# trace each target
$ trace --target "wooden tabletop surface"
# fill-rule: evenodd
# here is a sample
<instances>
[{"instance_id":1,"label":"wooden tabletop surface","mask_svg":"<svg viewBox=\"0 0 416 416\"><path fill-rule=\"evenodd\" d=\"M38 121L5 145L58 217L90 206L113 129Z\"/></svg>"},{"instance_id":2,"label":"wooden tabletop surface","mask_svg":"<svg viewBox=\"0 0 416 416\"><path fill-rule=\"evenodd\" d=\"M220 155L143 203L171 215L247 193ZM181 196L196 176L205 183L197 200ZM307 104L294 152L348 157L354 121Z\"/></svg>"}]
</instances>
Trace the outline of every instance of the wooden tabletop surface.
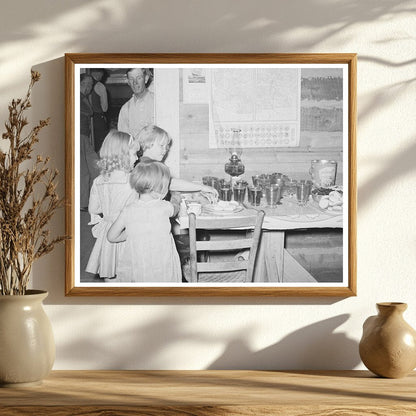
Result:
<instances>
[{"instance_id":1,"label":"wooden tabletop surface","mask_svg":"<svg viewBox=\"0 0 416 416\"><path fill-rule=\"evenodd\" d=\"M54 371L37 387L6 388L0 389L0 415L128 415L249 415L253 416L268 415L332 415L416 415L416 372L402 379L389 379L379 378L366 371L217 371Z\"/></svg>"}]
</instances>

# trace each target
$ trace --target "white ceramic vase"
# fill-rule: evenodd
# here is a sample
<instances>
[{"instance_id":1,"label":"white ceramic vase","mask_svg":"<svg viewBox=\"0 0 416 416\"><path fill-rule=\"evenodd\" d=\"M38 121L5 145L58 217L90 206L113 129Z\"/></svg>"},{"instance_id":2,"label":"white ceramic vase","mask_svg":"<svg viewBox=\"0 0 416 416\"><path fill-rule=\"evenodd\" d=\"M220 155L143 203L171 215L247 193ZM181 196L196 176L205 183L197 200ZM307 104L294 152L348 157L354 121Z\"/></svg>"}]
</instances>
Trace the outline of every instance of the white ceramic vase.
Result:
<instances>
[{"instance_id":1,"label":"white ceramic vase","mask_svg":"<svg viewBox=\"0 0 416 416\"><path fill-rule=\"evenodd\" d=\"M0 296L0 386L5 387L21 386L39 384L49 373L52 368L55 358L55 344L51 324L44 310L42 302L48 295L47 291L33 290L28 290L25 295L10 295Z\"/></svg>"}]
</instances>

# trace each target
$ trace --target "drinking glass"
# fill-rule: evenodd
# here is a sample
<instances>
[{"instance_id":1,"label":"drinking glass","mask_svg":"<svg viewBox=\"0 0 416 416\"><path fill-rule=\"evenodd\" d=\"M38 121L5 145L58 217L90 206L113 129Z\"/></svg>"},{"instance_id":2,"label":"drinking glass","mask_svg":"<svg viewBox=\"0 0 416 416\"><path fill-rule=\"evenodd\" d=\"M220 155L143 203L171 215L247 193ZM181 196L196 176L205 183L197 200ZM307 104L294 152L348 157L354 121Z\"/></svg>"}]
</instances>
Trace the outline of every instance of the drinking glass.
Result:
<instances>
[{"instance_id":1,"label":"drinking glass","mask_svg":"<svg viewBox=\"0 0 416 416\"><path fill-rule=\"evenodd\" d=\"M229 188L231 187L231 183L230 180L224 179L219 179L218 182L218 188L224 188L222 187L227 188L227 187Z\"/></svg>"},{"instance_id":2,"label":"drinking glass","mask_svg":"<svg viewBox=\"0 0 416 416\"><path fill-rule=\"evenodd\" d=\"M253 175L252 178L253 186L255 187L260 186L260 179L261 175Z\"/></svg>"},{"instance_id":3,"label":"drinking glass","mask_svg":"<svg viewBox=\"0 0 416 416\"><path fill-rule=\"evenodd\" d=\"M272 206L272 207L280 204L281 194L282 187L276 184L270 184L265 186L265 193L267 204L268 206Z\"/></svg>"},{"instance_id":4,"label":"drinking glass","mask_svg":"<svg viewBox=\"0 0 416 416\"><path fill-rule=\"evenodd\" d=\"M296 189L297 184L297 180L291 179L285 182L285 187L287 194L287 195L291 197L296 195L297 193L297 187Z\"/></svg>"},{"instance_id":5,"label":"drinking glass","mask_svg":"<svg viewBox=\"0 0 416 416\"><path fill-rule=\"evenodd\" d=\"M241 183L236 183L233 189L233 193L234 199L236 202L243 203L245 198L246 188L247 187L245 184Z\"/></svg>"},{"instance_id":6,"label":"drinking glass","mask_svg":"<svg viewBox=\"0 0 416 416\"><path fill-rule=\"evenodd\" d=\"M281 187L283 187L285 182L284 183L284 179L280 177L272 177L270 181L271 184L273 184L277 185Z\"/></svg>"},{"instance_id":7,"label":"drinking glass","mask_svg":"<svg viewBox=\"0 0 416 416\"><path fill-rule=\"evenodd\" d=\"M248 182L242 179L238 179L235 183L237 185L245 186L246 187L248 186Z\"/></svg>"},{"instance_id":8,"label":"drinking glass","mask_svg":"<svg viewBox=\"0 0 416 416\"><path fill-rule=\"evenodd\" d=\"M262 188L258 186L251 186L253 187L248 187L248 201L251 205L255 206L259 206L261 201L262 195L263 195Z\"/></svg>"},{"instance_id":9,"label":"drinking glass","mask_svg":"<svg viewBox=\"0 0 416 416\"><path fill-rule=\"evenodd\" d=\"M209 176L204 176L202 179L203 184L207 186L210 186L218 190L218 179L217 177Z\"/></svg>"},{"instance_id":10,"label":"drinking glass","mask_svg":"<svg viewBox=\"0 0 416 416\"><path fill-rule=\"evenodd\" d=\"M260 186L262 188L263 192L263 197L265 197L266 196L265 191L266 186L270 185L271 183L271 176L268 174L260 174L262 175L258 175L258 186Z\"/></svg>"},{"instance_id":11,"label":"drinking glass","mask_svg":"<svg viewBox=\"0 0 416 416\"><path fill-rule=\"evenodd\" d=\"M279 185L283 184L286 177L281 173L273 173L271 174L270 175L270 182L273 184L279 184Z\"/></svg>"},{"instance_id":12,"label":"drinking glass","mask_svg":"<svg viewBox=\"0 0 416 416\"><path fill-rule=\"evenodd\" d=\"M218 191L219 193L219 199L225 201L231 201L232 193L231 187L223 185L223 186L220 187Z\"/></svg>"},{"instance_id":13,"label":"drinking glass","mask_svg":"<svg viewBox=\"0 0 416 416\"><path fill-rule=\"evenodd\" d=\"M300 207L300 213L302 216L303 212L303 208L308 202L311 190L311 182L309 181L301 181L297 183L296 188L296 192L298 204Z\"/></svg>"}]
</instances>

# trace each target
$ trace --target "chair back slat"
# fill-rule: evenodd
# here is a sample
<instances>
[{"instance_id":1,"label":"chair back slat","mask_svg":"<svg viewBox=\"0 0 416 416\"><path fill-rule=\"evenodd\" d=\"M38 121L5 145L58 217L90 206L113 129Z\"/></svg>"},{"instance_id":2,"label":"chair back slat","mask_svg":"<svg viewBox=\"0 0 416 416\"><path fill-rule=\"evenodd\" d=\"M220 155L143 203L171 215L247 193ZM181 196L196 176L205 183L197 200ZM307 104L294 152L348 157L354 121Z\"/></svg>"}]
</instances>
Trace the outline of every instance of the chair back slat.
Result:
<instances>
[{"instance_id":1,"label":"chair back slat","mask_svg":"<svg viewBox=\"0 0 416 416\"><path fill-rule=\"evenodd\" d=\"M257 215L249 215L251 216L231 217L227 218L227 217L218 218L208 217L196 217L196 228L199 229L213 230L218 229L245 228L254 228L257 220Z\"/></svg>"},{"instance_id":2,"label":"chair back slat","mask_svg":"<svg viewBox=\"0 0 416 416\"><path fill-rule=\"evenodd\" d=\"M226 240L204 241L196 241L196 247L197 251L213 251L234 250L250 248L253 242L253 238L244 238L246 239L232 240Z\"/></svg>"},{"instance_id":3,"label":"chair back slat","mask_svg":"<svg viewBox=\"0 0 416 416\"><path fill-rule=\"evenodd\" d=\"M251 282L253 278L254 269L264 216L264 211L258 211L256 215L227 218L197 217L192 213L189 214L190 266L191 282L194 283L198 282L198 272L217 272L217 273L243 270L247 270L245 281ZM237 238L232 240L196 241L196 233L197 229L211 230L254 229L250 238ZM198 251L217 251L246 249L249 248L249 255L248 260L237 261L203 262L197 262L197 255Z\"/></svg>"},{"instance_id":4,"label":"chair back slat","mask_svg":"<svg viewBox=\"0 0 416 416\"><path fill-rule=\"evenodd\" d=\"M241 270L246 270L248 266L248 261L243 260L241 261L217 262L197 262L197 272L223 272Z\"/></svg>"}]
</instances>

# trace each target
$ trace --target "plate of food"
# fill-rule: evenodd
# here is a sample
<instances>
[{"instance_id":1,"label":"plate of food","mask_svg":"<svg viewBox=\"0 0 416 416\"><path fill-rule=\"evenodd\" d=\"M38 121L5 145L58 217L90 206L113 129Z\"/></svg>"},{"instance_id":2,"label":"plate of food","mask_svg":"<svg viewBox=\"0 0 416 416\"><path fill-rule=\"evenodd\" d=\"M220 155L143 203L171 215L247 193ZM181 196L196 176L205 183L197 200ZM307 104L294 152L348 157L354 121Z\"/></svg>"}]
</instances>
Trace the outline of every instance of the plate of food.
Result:
<instances>
[{"instance_id":1,"label":"plate of food","mask_svg":"<svg viewBox=\"0 0 416 416\"><path fill-rule=\"evenodd\" d=\"M330 192L336 191L342 195L343 195L343 191L342 186L331 186L329 187L314 187L311 191L311 193L313 200L315 200L318 204L322 197L329 196Z\"/></svg>"},{"instance_id":2,"label":"plate of food","mask_svg":"<svg viewBox=\"0 0 416 416\"><path fill-rule=\"evenodd\" d=\"M215 204L207 204L203 206L203 212L207 214L214 215L212 214L219 215L227 215L242 211L243 207L237 202L233 201L219 201Z\"/></svg>"},{"instance_id":3,"label":"plate of food","mask_svg":"<svg viewBox=\"0 0 416 416\"><path fill-rule=\"evenodd\" d=\"M332 190L326 195L320 195L318 201L314 198L317 203L320 210L326 213L333 215L338 215L342 214L343 210L343 195L342 191Z\"/></svg>"}]
</instances>

